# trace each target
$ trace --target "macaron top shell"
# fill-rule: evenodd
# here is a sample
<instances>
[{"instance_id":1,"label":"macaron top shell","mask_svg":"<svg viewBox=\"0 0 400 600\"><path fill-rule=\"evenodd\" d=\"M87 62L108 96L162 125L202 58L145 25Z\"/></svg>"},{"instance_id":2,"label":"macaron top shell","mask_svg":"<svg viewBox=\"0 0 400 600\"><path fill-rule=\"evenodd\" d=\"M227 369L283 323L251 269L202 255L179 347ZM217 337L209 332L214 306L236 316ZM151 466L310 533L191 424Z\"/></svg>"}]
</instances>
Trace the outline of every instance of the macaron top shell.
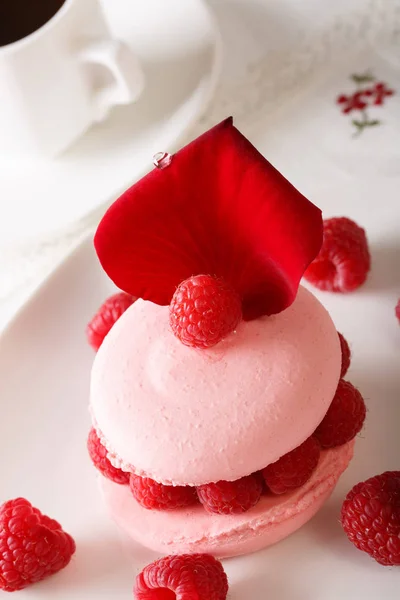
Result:
<instances>
[{"instance_id":1,"label":"macaron top shell","mask_svg":"<svg viewBox=\"0 0 400 600\"><path fill-rule=\"evenodd\" d=\"M296 300L288 309L276 315L240 323L236 331L212 349L201 350L185 347L174 335L169 327L169 307L138 300L120 318L105 339L95 358L91 381L91 407L94 420L111 454L126 469L167 484L182 485L197 485L220 480L234 480L263 468L302 443L312 433L323 418L333 398L340 375L341 361L340 343L335 327L327 311L309 291L300 287Z\"/></svg>"}]
</instances>

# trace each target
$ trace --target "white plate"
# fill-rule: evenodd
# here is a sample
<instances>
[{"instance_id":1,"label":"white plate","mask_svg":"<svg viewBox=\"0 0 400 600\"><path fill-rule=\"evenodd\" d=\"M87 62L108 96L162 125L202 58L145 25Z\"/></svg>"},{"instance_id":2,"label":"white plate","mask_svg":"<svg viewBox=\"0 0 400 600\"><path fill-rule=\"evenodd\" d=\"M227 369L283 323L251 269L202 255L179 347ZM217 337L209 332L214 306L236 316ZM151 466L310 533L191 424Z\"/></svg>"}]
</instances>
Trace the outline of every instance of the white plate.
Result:
<instances>
[{"instance_id":1,"label":"white plate","mask_svg":"<svg viewBox=\"0 0 400 600\"><path fill-rule=\"evenodd\" d=\"M115 36L126 41L142 60L147 86L138 102L129 106L116 108L106 122L95 126L63 155L58 160L38 160L12 161L3 157L0 162L0 232L2 244L21 242L63 229L120 192L152 166L152 155L161 150L173 151L179 145L185 132L195 123L207 106L219 77L221 65L221 40L212 15L203 0L101 0Z\"/></svg>"},{"instance_id":2,"label":"white plate","mask_svg":"<svg viewBox=\"0 0 400 600\"><path fill-rule=\"evenodd\" d=\"M39 290L0 338L1 421L0 426L1 485L0 502L12 497L25 496L45 512L58 519L77 541L77 553L71 565L60 574L19 594L18 598L46 598L94 600L117 598L129 600L135 574L157 555L140 547L130 548L105 513L97 488L95 471L87 457L85 442L90 422L87 409L90 370L93 354L85 342L84 329L89 318L113 288L99 266L89 239L76 250ZM230 600L278 598L282 600L379 600L396 600L400 586L400 570L381 567L349 544L338 523L339 508L345 494L356 481L386 470L399 468L398 424L400 420L400 381L398 375L400 332L394 318L390 291L386 287L397 268L397 262L373 248L376 268L364 290L351 296L319 295L328 305L337 324L351 342L354 355L349 378L361 388L369 407L367 426L356 447L356 456L331 499L315 518L294 535L273 547L253 555L224 561L231 583ZM386 259L386 270L378 270Z\"/></svg>"}]
</instances>

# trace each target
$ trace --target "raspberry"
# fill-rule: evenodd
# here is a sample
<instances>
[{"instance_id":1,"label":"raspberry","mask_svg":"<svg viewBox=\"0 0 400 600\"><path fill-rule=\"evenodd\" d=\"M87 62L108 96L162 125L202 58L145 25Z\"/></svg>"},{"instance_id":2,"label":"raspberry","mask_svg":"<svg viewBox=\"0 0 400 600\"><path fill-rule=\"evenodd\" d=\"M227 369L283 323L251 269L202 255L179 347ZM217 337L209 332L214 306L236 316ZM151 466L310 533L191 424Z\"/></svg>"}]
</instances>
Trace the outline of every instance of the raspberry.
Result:
<instances>
[{"instance_id":1,"label":"raspberry","mask_svg":"<svg viewBox=\"0 0 400 600\"><path fill-rule=\"evenodd\" d=\"M181 283L175 292L170 305L170 325L175 336L185 345L198 348L210 348L219 342L235 329L242 317L241 301L237 293L227 284L222 280L206 275L199 275L190 278Z\"/></svg>"},{"instance_id":2,"label":"raspberry","mask_svg":"<svg viewBox=\"0 0 400 600\"><path fill-rule=\"evenodd\" d=\"M164 557L150 564L137 576L134 591L135 599L140 600L225 600L228 592L228 580L221 563L213 557L207 554L197 554L187 555L183 554Z\"/></svg>"},{"instance_id":3,"label":"raspberry","mask_svg":"<svg viewBox=\"0 0 400 600\"><path fill-rule=\"evenodd\" d=\"M75 551L75 543L71 536L62 530L61 524L44 515L23 498L18 498L7 502L0 507L0 589L9 592L20 590L49 576L66 567Z\"/></svg>"},{"instance_id":4,"label":"raspberry","mask_svg":"<svg viewBox=\"0 0 400 600\"><path fill-rule=\"evenodd\" d=\"M396 306L395 310L395 314L400 324L400 298Z\"/></svg>"},{"instance_id":5,"label":"raspberry","mask_svg":"<svg viewBox=\"0 0 400 600\"><path fill-rule=\"evenodd\" d=\"M254 473L253 472L253 476L257 478L260 482L261 486L261 495L268 495L271 493L270 492L263 476L263 475L262 471L258 471Z\"/></svg>"},{"instance_id":6,"label":"raspberry","mask_svg":"<svg viewBox=\"0 0 400 600\"><path fill-rule=\"evenodd\" d=\"M316 430L314 434L323 448L330 448L342 445L353 439L361 431L366 415L366 407L362 396L358 390L350 383L344 380L340 380L333 400L324 418Z\"/></svg>"},{"instance_id":7,"label":"raspberry","mask_svg":"<svg viewBox=\"0 0 400 600\"><path fill-rule=\"evenodd\" d=\"M221 481L200 486L196 489L200 501L208 512L222 514L233 514L245 512L257 504L261 496L263 487L259 477L255 475L249 475L235 481L230 482L226 481Z\"/></svg>"},{"instance_id":8,"label":"raspberry","mask_svg":"<svg viewBox=\"0 0 400 600\"><path fill-rule=\"evenodd\" d=\"M400 566L400 471L392 471L376 476L354 486L347 496L343 504L341 512L341 523L348 538L358 549L367 553L379 563L388 566Z\"/></svg>"},{"instance_id":9,"label":"raspberry","mask_svg":"<svg viewBox=\"0 0 400 600\"><path fill-rule=\"evenodd\" d=\"M130 487L132 494L139 504L147 509L164 510L172 510L185 507L198 502L195 488L187 486L168 486L157 482L150 478L141 477L131 473L130 480Z\"/></svg>"},{"instance_id":10,"label":"raspberry","mask_svg":"<svg viewBox=\"0 0 400 600\"><path fill-rule=\"evenodd\" d=\"M107 457L107 450L102 444L94 428L92 428L89 433L87 444L88 451L91 459L94 465L102 474L102 475L116 483L125 485L129 483L129 474L113 466Z\"/></svg>"},{"instance_id":11,"label":"raspberry","mask_svg":"<svg viewBox=\"0 0 400 600\"><path fill-rule=\"evenodd\" d=\"M350 366L351 360L351 353L349 345L347 341L341 333L338 333L340 342L341 350L341 355L342 359L341 364L341 372L340 377L343 378L346 374Z\"/></svg>"},{"instance_id":12,"label":"raspberry","mask_svg":"<svg viewBox=\"0 0 400 600\"><path fill-rule=\"evenodd\" d=\"M370 268L370 256L365 231L353 221L345 217L328 219L324 221L324 233L323 244L319 254L305 272L305 278L319 289L343 293L353 291L364 283Z\"/></svg>"},{"instance_id":13,"label":"raspberry","mask_svg":"<svg viewBox=\"0 0 400 600\"><path fill-rule=\"evenodd\" d=\"M132 305L136 298L123 292L120 292L110 297L103 303L89 323L86 328L86 335L89 344L97 351L101 345L104 339L120 316Z\"/></svg>"},{"instance_id":14,"label":"raspberry","mask_svg":"<svg viewBox=\"0 0 400 600\"><path fill-rule=\"evenodd\" d=\"M283 494L300 487L306 483L316 468L318 464L320 456L320 447L318 442L314 437L310 437L298 447L283 456L276 462L267 466L262 472L266 483L271 492L275 494Z\"/></svg>"}]
</instances>

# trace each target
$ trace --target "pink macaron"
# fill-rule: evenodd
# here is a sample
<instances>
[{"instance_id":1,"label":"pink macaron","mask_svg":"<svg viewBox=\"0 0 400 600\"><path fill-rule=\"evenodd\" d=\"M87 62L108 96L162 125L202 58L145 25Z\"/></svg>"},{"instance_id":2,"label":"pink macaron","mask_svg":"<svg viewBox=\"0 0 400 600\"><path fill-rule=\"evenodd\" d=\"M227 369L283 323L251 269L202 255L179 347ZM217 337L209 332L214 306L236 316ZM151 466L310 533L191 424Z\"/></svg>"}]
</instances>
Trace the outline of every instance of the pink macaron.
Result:
<instances>
[{"instance_id":1,"label":"pink macaron","mask_svg":"<svg viewBox=\"0 0 400 600\"><path fill-rule=\"evenodd\" d=\"M117 467L168 485L200 485L221 480L233 481L262 469L301 444L313 433L327 412L336 390L340 375L341 353L336 329L327 311L309 291L300 287L296 300L288 309L274 316L241 323L236 332L212 349L195 350L180 343L169 327L168 308L139 300L128 309L106 337L96 357L92 370L90 404L94 423L111 462ZM351 459L353 443L323 452L318 466L311 479L301 488L283 496L263 496L257 505L242 515L209 515L201 506L169 512L146 510L135 501L128 488L106 481L102 485L105 498L114 518L133 538L158 551L172 552L211 552L219 557L256 550L286 537L313 516L332 491L339 477Z\"/></svg>"}]
</instances>

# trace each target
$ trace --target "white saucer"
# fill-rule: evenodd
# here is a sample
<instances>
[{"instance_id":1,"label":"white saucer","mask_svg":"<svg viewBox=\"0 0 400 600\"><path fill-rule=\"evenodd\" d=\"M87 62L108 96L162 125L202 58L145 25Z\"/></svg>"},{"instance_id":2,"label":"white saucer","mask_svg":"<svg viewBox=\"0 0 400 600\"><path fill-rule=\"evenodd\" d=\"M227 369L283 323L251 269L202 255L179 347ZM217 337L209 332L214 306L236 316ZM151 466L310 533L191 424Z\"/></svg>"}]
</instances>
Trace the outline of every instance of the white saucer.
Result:
<instances>
[{"instance_id":1,"label":"white saucer","mask_svg":"<svg viewBox=\"0 0 400 600\"><path fill-rule=\"evenodd\" d=\"M22 243L64 229L119 193L152 167L152 156L159 151L172 151L181 145L183 136L202 114L211 98L220 74L221 62L221 40L212 15L203 0L101 0L114 34L128 43L142 60L146 79L146 88L138 102L130 106L116 108L105 123L95 126L61 157L56 160L31 159L23 161L0 159L0 235L2 244Z\"/></svg>"}]
</instances>

